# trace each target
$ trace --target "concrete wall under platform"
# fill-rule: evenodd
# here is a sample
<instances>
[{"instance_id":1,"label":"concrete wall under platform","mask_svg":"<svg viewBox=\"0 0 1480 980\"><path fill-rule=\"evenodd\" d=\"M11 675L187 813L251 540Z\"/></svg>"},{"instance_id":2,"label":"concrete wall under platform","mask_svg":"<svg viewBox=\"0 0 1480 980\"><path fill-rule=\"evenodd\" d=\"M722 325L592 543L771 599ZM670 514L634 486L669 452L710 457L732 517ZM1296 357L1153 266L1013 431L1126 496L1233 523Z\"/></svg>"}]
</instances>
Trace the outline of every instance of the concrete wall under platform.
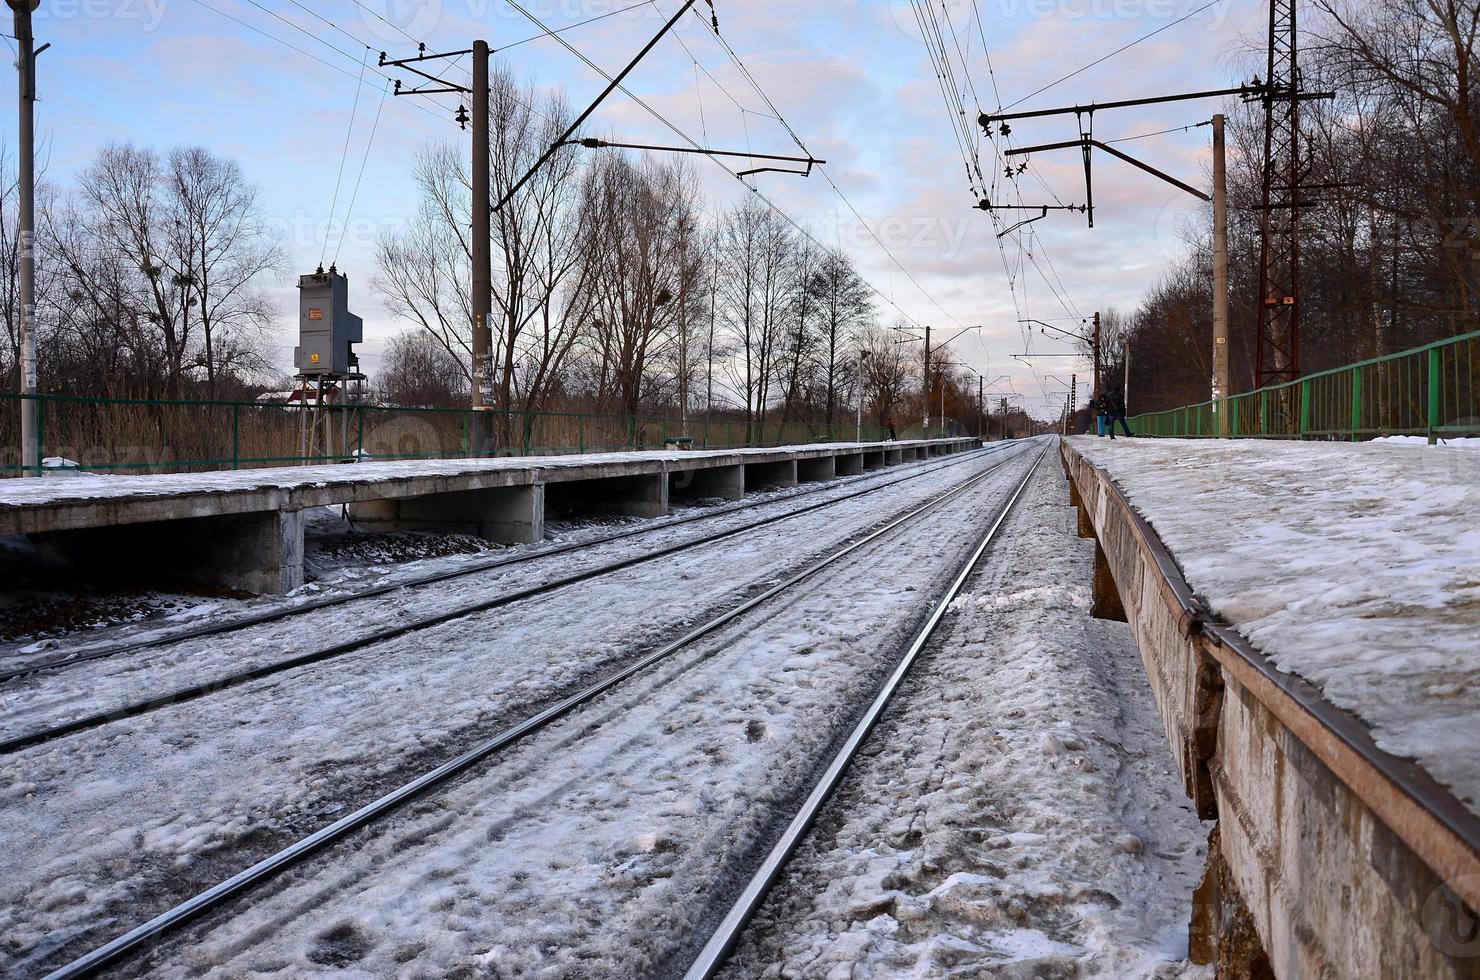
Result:
<instances>
[{"instance_id":1,"label":"concrete wall under platform","mask_svg":"<svg viewBox=\"0 0 1480 980\"><path fill-rule=\"evenodd\" d=\"M798 461L793 459L775 461L746 463L744 467L745 473L745 484L747 491L763 489L790 488L798 484Z\"/></svg>"},{"instance_id":2,"label":"concrete wall under platform","mask_svg":"<svg viewBox=\"0 0 1480 980\"><path fill-rule=\"evenodd\" d=\"M747 491L795 486L799 480L824 480L925 456L931 443L916 440L897 443L841 443L761 449L627 452L576 456L388 461L186 474L0 480L0 535L38 535L59 552L91 566L128 560L132 570L154 565L169 578L197 580L251 592L280 593L303 584L303 511L314 507L347 505L357 526L372 530L448 530L474 534L503 544L541 541L547 517L564 513L604 513L656 518L668 513L670 497L739 499ZM953 452L978 447L976 439L942 441Z\"/></svg>"},{"instance_id":3,"label":"concrete wall under platform","mask_svg":"<svg viewBox=\"0 0 1480 980\"><path fill-rule=\"evenodd\" d=\"M670 499L714 499L737 500L743 498L746 489L744 465L737 462L733 464L698 468L675 469L669 473Z\"/></svg>"},{"instance_id":4,"label":"concrete wall under platform","mask_svg":"<svg viewBox=\"0 0 1480 980\"><path fill-rule=\"evenodd\" d=\"M663 472L554 482L545 484L545 505L547 518L562 514L606 514L640 517L661 517L667 515L669 507L669 476Z\"/></svg>"},{"instance_id":5,"label":"concrete wall under platform","mask_svg":"<svg viewBox=\"0 0 1480 980\"><path fill-rule=\"evenodd\" d=\"M1082 536L1096 538L1095 608L1125 618L1135 636L1186 792L1201 818L1215 820L1205 877L1195 896L1189 940L1193 961L1217 964L1220 977L1477 978L1480 969L1480 817L1416 765L1383 752L1359 718L1338 709L1312 684L1280 670L1234 628L1219 622L1193 594L1173 557L1111 478L1065 442L1061 451Z\"/></svg>"},{"instance_id":6,"label":"concrete wall under platform","mask_svg":"<svg viewBox=\"0 0 1480 980\"><path fill-rule=\"evenodd\" d=\"M526 544L541 541L544 535L545 489L540 483L518 486L500 487L429 494L413 497L365 501L349 505L351 518L357 528L373 531L435 530L471 534L500 544Z\"/></svg>"},{"instance_id":7,"label":"concrete wall under platform","mask_svg":"<svg viewBox=\"0 0 1480 980\"><path fill-rule=\"evenodd\" d=\"M797 459L796 464L796 479L800 482L816 482L830 480L837 476L835 456L823 456L807 459Z\"/></svg>"}]
</instances>

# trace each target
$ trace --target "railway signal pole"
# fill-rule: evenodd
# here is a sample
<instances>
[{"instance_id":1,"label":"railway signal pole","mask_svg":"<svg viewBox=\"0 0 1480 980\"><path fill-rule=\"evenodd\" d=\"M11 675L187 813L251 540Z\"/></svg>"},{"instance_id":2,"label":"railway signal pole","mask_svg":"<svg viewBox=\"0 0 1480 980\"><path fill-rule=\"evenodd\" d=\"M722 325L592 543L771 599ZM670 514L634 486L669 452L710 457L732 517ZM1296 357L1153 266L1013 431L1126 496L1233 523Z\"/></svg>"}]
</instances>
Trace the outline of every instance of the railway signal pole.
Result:
<instances>
[{"instance_id":1,"label":"railway signal pole","mask_svg":"<svg viewBox=\"0 0 1480 980\"><path fill-rule=\"evenodd\" d=\"M18 210L18 281L20 361L21 466L41 473L41 448L40 444L36 337L34 211L34 141L35 55L31 16L39 5L39 0L8 0L12 10L18 53L17 61L19 98L17 182Z\"/></svg>"}]
</instances>

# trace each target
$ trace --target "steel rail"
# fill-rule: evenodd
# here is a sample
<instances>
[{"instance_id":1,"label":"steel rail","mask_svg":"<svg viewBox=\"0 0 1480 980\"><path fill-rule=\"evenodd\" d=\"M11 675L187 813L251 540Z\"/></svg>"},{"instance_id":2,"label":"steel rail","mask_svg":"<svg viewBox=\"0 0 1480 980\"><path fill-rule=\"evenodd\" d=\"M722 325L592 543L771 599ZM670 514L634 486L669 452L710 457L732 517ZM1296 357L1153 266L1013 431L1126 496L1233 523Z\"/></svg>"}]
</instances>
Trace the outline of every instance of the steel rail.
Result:
<instances>
[{"instance_id":1,"label":"steel rail","mask_svg":"<svg viewBox=\"0 0 1480 980\"><path fill-rule=\"evenodd\" d=\"M552 723L633 676L666 659L683 648L812 577L856 551L932 511L980 483L1025 453L1015 453L828 555L776 585L696 627L671 642L463 752L456 757L153 918L45 976L44 980L73 980L89 977L155 942L159 938L316 853ZM1035 471L1043 453L1031 468Z\"/></svg>"},{"instance_id":2,"label":"steel rail","mask_svg":"<svg viewBox=\"0 0 1480 980\"><path fill-rule=\"evenodd\" d=\"M378 630L359 637L146 698L118 707L99 711L0 740L0 757L111 723L208 696L293 669L341 657L387 641L549 593L573 585L823 509L908 480L919 478L949 466L996 454L997 449L965 454L951 463L909 474L894 481L869 487L735 527L618 560L482 600Z\"/></svg>"},{"instance_id":3,"label":"steel rail","mask_svg":"<svg viewBox=\"0 0 1480 980\"><path fill-rule=\"evenodd\" d=\"M745 927L779 877L784 866L841 781L844 773L900 688L901 683L942 620L948 608L978 564L1037 471L1047 453L1044 448L943 595L894 670L757 871L685 975L686 980L708 980L720 971Z\"/></svg>"},{"instance_id":4,"label":"steel rail","mask_svg":"<svg viewBox=\"0 0 1480 980\"><path fill-rule=\"evenodd\" d=\"M0 684L24 676L54 670L248 628L339 605L451 580L665 530L683 525L838 489L838 484L824 484L817 487L798 491L782 498L741 502L583 541L564 544L527 553L472 563L459 568L429 574L345 594L277 608L171 633L165 636L114 646L0 672ZM871 489L879 489L960 463L984 453L991 454L1000 451L1000 446L983 448L937 465L911 468L904 476L873 485Z\"/></svg>"}]
</instances>

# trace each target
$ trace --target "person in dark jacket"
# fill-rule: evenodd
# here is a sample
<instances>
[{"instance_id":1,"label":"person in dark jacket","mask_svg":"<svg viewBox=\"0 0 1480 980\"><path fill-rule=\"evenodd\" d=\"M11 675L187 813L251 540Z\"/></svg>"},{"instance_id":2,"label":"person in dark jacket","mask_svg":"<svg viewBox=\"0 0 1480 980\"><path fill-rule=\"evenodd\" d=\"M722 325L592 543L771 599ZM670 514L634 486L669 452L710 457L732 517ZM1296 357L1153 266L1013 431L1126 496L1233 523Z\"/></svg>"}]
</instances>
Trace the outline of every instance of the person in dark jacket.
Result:
<instances>
[{"instance_id":1,"label":"person in dark jacket","mask_svg":"<svg viewBox=\"0 0 1480 980\"><path fill-rule=\"evenodd\" d=\"M1126 437L1132 437L1133 433L1129 430L1126 418L1126 407L1123 392L1119 389L1112 389L1103 399L1108 418L1107 426L1111 440L1115 439L1115 425L1118 421Z\"/></svg>"},{"instance_id":2,"label":"person in dark jacket","mask_svg":"<svg viewBox=\"0 0 1480 980\"><path fill-rule=\"evenodd\" d=\"M1105 433L1106 412L1102 396L1090 397L1088 404L1088 410L1093 433L1098 437L1102 437Z\"/></svg>"},{"instance_id":3,"label":"person in dark jacket","mask_svg":"<svg viewBox=\"0 0 1480 980\"><path fill-rule=\"evenodd\" d=\"M897 439L895 423L892 417L887 418L887 425L889 436L889 441L896 441Z\"/></svg>"}]
</instances>

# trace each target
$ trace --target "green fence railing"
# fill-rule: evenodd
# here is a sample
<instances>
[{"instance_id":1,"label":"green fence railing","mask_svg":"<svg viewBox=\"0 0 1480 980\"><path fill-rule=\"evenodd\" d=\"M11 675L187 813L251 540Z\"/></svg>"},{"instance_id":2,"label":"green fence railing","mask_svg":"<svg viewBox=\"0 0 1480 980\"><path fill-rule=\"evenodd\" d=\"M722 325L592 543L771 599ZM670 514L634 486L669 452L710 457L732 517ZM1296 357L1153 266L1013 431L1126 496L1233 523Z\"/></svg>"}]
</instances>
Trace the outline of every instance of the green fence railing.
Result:
<instances>
[{"instance_id":1,"label":"green fence railing","mask_svg":"<svg viewBox=\"0 0 1480 980\"><path fill-rule=\"evenodd\" d=\"M791 421L748 424L743 421L697 418L687 422L661 417L558 412L476 412L459 409L391 408L357 404L323 407L231 401L165 401L36 395L41 448L37 460L21 460L20 422L22 395L0 395L0 475L35 474L42 458L68 459L88 471L150 473L197 471L317 463L457 457L565 454L660 448L679 440L694 448L739 448L855 439L855 426ZM863 426L864 440L881 439L886 433L876 426ZM470 433L491 430L492 440L470 439Z\"/></svg>"},{"instance_id":2,"label":"green fence railing","mask_svg":"<svg viewBox=\"0 0 1480 980\"><path fill-rule=\"evenodd\" d=\"M1390 435L1424 436L1431 443L1446 437L1480 435L1480 330L1419 347L1317 373L1284 384L1257 389L1222 400L1227 420L1219 417L1220 406L1210 401L1162 412L1139 415L1129 420L1137 435L1172 437L1217 437L1342 440L1360 440Z\"/></svg>"}]
</instances>

